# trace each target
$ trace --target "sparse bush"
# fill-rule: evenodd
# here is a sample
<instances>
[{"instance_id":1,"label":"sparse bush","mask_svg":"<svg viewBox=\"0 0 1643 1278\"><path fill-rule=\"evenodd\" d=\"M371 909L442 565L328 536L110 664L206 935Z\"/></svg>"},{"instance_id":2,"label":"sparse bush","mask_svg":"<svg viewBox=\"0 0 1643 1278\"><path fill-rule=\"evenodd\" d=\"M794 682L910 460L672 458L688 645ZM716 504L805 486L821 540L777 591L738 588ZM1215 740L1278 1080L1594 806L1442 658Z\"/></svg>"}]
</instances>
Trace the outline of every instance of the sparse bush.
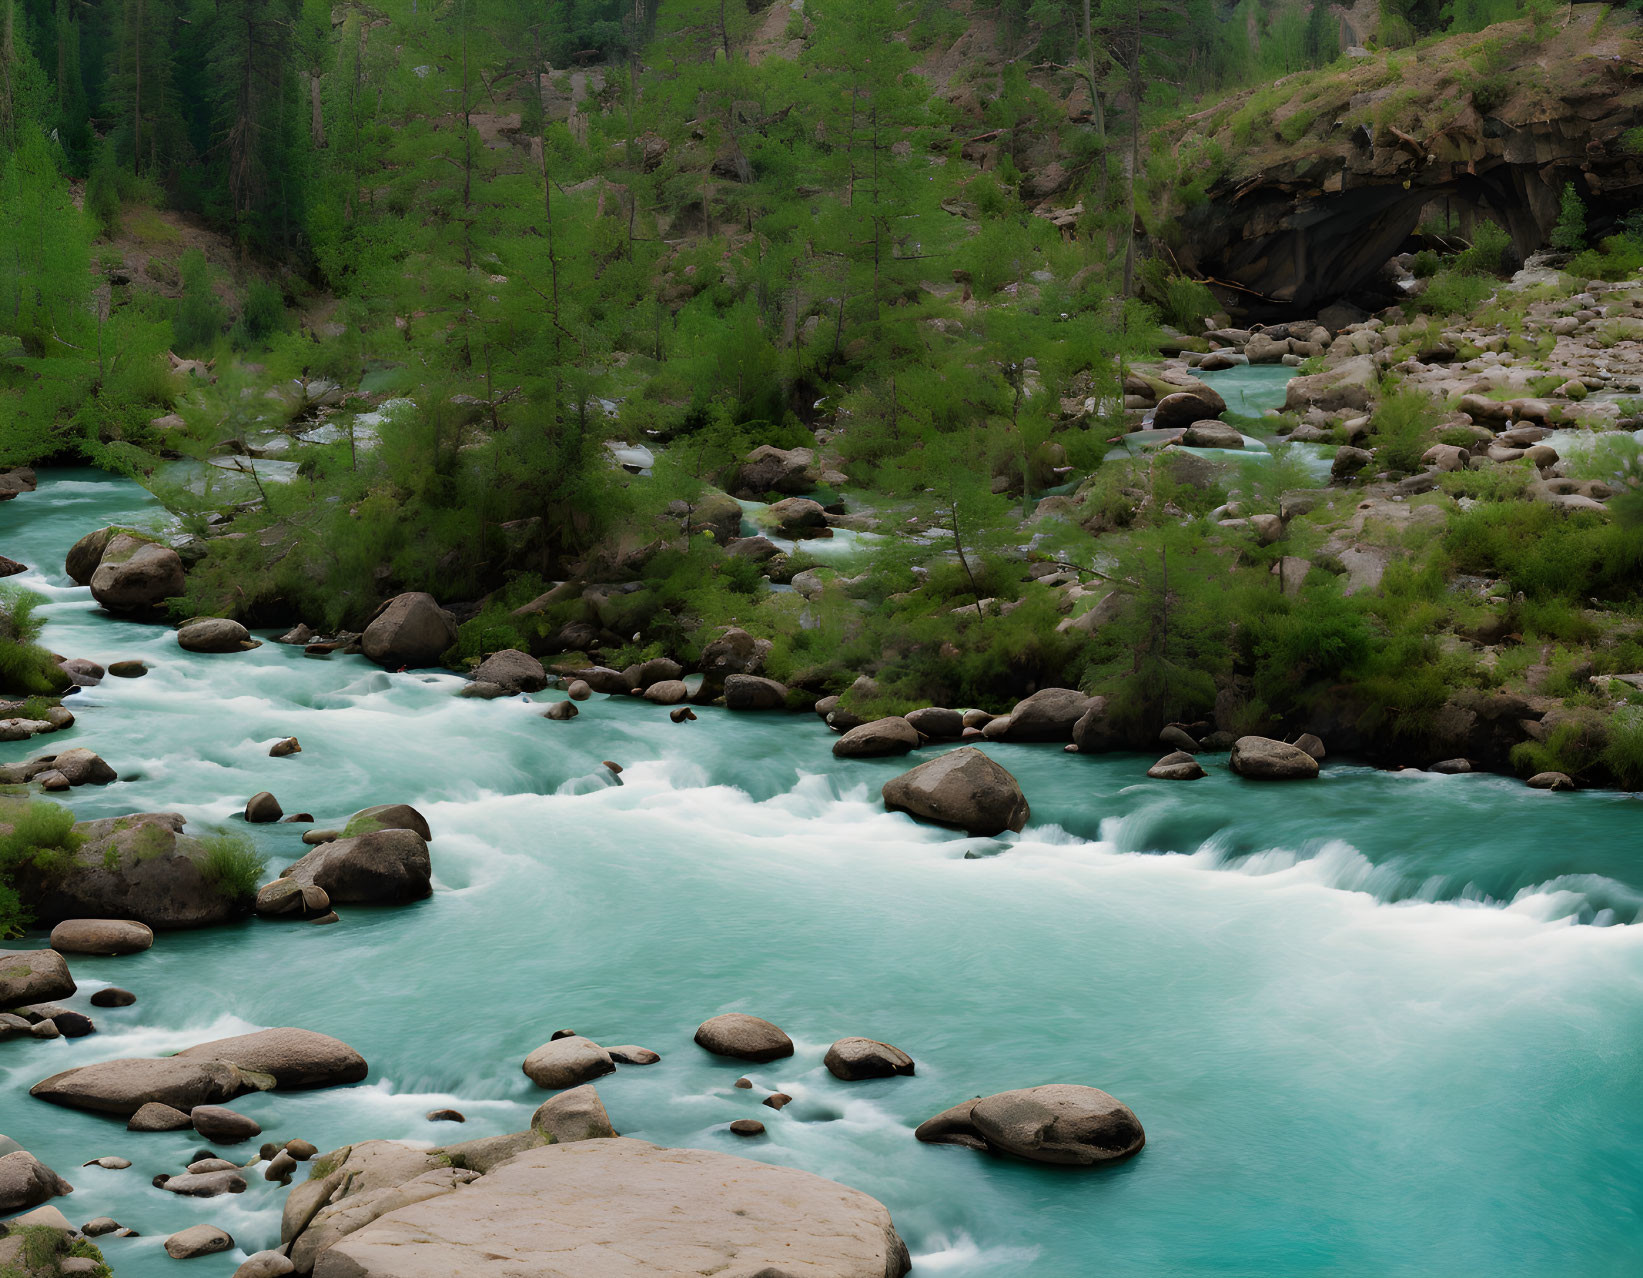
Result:
<instances>
[{"instance_id":1,"label":"sparse bush","mask_svg":"<svg viewBox=\"0 0 1643 1278\"><path fill-rule=\"evenodd\" d=\"M1572 183L1566 183L1561 196L1559 217L1550 238L1552 246L1561 251L1578 253L1586 247L1586 212L1584 204Z\"/></svg>"},{"instance_id":2,"label":"sparse bush","mask_svg":"<svg viewBox=\"0 0 1643 1278\"><path fill-rule=\"evenodd\" d=\"M1371 441L1379 462L1390 469L1413 473L1421 468L1421 457L1431 444L1432 434L1438 423L1437 405L1419 390L1401 388L1381 396L1371 417Z\"/></svg>"},{"instance_id":3,"label":"sparse bush","mask_svg":"<svg viewBox=\"0 0 1643 1278\"><path fill-rule=\"evenodd\" d=\"M226 831L205 838L206 858L201 867L202 874L207 882L239 906L248 906L255 897L258 885L266 869L266 856L256 848L249 837L243 833Z\"/></svg>"}]
</instances>

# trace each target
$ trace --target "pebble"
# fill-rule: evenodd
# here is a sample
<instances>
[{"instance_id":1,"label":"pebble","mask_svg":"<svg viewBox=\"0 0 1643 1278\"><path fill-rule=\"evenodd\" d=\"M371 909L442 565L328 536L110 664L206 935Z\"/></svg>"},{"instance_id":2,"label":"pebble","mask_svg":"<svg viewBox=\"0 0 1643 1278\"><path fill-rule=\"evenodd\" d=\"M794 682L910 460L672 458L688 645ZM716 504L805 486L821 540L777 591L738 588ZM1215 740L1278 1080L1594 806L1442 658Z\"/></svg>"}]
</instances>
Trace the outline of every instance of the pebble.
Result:
<instances>
[{"instance_id":1,"label":"pebble","mask_svg":"<svg viewBox=\"0 0 1643 1278\"><path fill-rule=\"evenodd\" d=\"M749 1138L763 1135L765 1131L764 1124L756 1120L746 1119L734 1120L730 1125L730 1131L738 1136Z\"/></svg>"},{"instance_id":2,"label":"pebble","mask_svg":"<svg viewBox=\"0 0 1643 1278\"><path fill-rule=\"evenodd\" d=\"M133 1165L129 1160L116 1156L104 1156L81 1165L85 1167L95 1166L111 1170L121 1170L129 1168Z\"/></svg>"},{"instance_id":3,"label":"pebble","mask_svg":"<svg viewBox=\"0 0 1643 1278\"><path fill-rule=\"evenodd\" d=\"M785 1093L777 1092L768 1097L761 1103L775 1110L779 1111L793 1101L793 1097Z\"/></svg>"},{"instance_id":4,"label":"pebble","mask_svg":"<svg viewBox=\"0 0 1643 1278\"><path fill-rule=\"evenodd\" d=\"M460 1123L465 1123L465 1117L461 1112L454 1109L438 1109L427 1112L426 1119L431 1122L437 1122L446 1121Z\"/></svg>"}]
</instances>

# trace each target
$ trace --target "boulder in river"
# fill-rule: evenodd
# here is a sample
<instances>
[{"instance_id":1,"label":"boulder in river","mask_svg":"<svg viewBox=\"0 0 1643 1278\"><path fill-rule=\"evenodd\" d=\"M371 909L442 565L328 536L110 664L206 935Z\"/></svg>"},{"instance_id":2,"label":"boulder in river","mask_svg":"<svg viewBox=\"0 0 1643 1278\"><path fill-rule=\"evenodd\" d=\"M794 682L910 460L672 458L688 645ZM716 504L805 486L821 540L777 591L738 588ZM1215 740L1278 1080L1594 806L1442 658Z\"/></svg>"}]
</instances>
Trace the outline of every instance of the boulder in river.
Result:
<instances>
[{"instance_id":1,"label":"boulder in river","mask_svg":"<svg viewBox=\"0 0 1643 1278\"><path fill-rule=\"evenodd\" d=\"M282 1278L296 1272L295 1266L291 1260L276 1248L252 1253L234 1272L231 1278Z\"/></svg>"},{"instance_id":2,"label":"boulder in river","mask_svg":"<svg viewBox=\"0 0 1643 1278\"><path fill-rule=\"evenodd\" d=\"M924 820L965 830L972 836L984 837L1023 829L1031 810L1014 776L975 747L964 746L922 764L885 783L880 794L886 806Z\"/></svg>"},{"instance_id":3,"label":"boulder in river","mask_svg":"<svg viewBox=\"0 0 1643 1278\"><path fill-rule=\"evenodd\" d=\"M1548 771L1535 774L1529 777L1526 783L1531 788L1554 791L1569 791L1575 788L1573 780L1565 773L1554 771Z\"/></svg>"},{"instance_id":4,"label":"boulder in river","mask_svg":"<svg viewBox=\"0 0 1643 1278\"><path fill-rule=\"evenodd\" d=\"M400 803L376 805L356 812L348 818L343 831L343 837L352 837L378 830L395 829L412 830L425 840L433 838L431 828L425 817L411 805Z\"/></svg>"},{"instance_id":5,"label":"boulder in river","mask_svg":"<svg viewBox=\"0 0 1643 1278\"><path fill-rule=\"evenodd\" d=\"M615 1063L603 1047L579 1034L552 1040L531 1052L523 1061L523 1071L537 1086L554 1090L576 1087L593 1079L615 1071Z\"/></svg>"},{"instance_id":6,"label":"boulder in river","mask_svg":"<svg viewBox=\"0 0 1643 1278\"><path fill-rule=\"evenodd\" d=\"M768 444L759 446L746 455L736 473L732 486L733 492L757 499L770 492L801 494L814 487L809 477L815 461L814 451L808 448L784 450Z\"/></svg>"},{"instance_id":7,"label":"boulder in river","mask_svg":"<svg viewBox=\"0 0 1643 1278\"><path fill-rule=\"evenodd\" d=\"M391 1278L500 1272L495 1257L505 1256L507 1272L573 1278L608 1278L615 1274L824 1275L828 1278L899 1278L910 1269L908 1254L884 1207L866 1195L803 1171L702 1150L670 1149L627 1138L585 1140L526 1149L481 1177L443 1191L421 1180L395 1190L406 1204L377 1214L375 1202L364 1214L369 1222L333 1240L318 1255L316 1275ZM313 1254L302 1237L291 1250L299 1265ZM332 1220L351 1203L344 1197L315 1223Z\"/></svg>"},{"instance_id":8,"label":"boulder in river","mask_svg":"<svg viewBox=\"0 0 1643 1278\"><path fill-rule=\"evenodd\" d=\"M817 501L800 497L788 497L774 503L763 514L762 519L781 536L797 540L830 535L826 512Z\"/></svg>"},{"instance_id":9,"label":"boulder in river","mask_svg":"<svg viewBox=\"0 0 1643 1278\"><path fill-rule=\"evenodd\" d=\"M248 1186L244 1176L230 1166L228 1170L213 1170L166 1177L156 1181L156 1186L178 1195L201 1198L210 1198L228 1194L237 1194L245 1192Z\"/></svg>"},{"instance_id":10,"label":"boulder in river","mask_svg":"<svg viewBox=\"0 0 1643 1278\"><path fill-rule=\"evenodd\" d=\"M13 883L39 925L51 925L66 919L108 917L134 920L156 930L214 925L238 916L251 902L234 896L235 886L222 883L211 871L211 847L183 832L183 816L175 813L144 813L80 823L74 829L83 840L69 862L47 873L31 868L17 872Z\"/></svg>"},{"instance_id":11,"label":"boulder in river","mask_svg":"<svg viewBox=\"0 0 1643 1278\"><path fill-rule=\"evenodd\" d=\"M135 994L122 988L114 986L108 986L94 992L90 997L91 1005L98 1008L117 1008L131 1006L137 1001Z\"/></svg>"},{"instance_id":12,"label":"boulder in river","mask_svg":"<svg viewBox=\"0 0 1643 1278\"><path fill-rule=\"evenodd\" d=\"M0 951L0 1011L73 996L77 987L61 954L52 949L28 951Z\"/></svg>"},{"instance_id":13,"label":"boulder in river","mask_svg":"<svg viewBox=\"0 0 1643 1278\"><path fill-rule=\"evenodd\" d=\"M187 1112L199 1105L216 1105L271 1084L271 1079L248 1075L235 1066L221 1061L176 1056L163 1058L125 1058L83 1066L58 1073L34 1085L29 1093L37 1098L73 1108L123 1116L135 1115L146 1103L157 1102Z\"/></svg>"},{"instance_id":14,"label":"boulder in river","mask_svg":"<svg viewBox=\"0 0 1643 1278\"><path fill-rule=\"evenodd\" d=\"M149 669L146 663L140 660L121 660L111 663L108 667L108 674L114 677L130 679L143 677Z\"/></svg>"},{"instance_id":15,"label":"boulder in river","mask_svg":"<svg viewBox=\"0 0 1643 1278\"><path fill-rule=\"evenodd\" d=\"M258 916L269 918L314 918L325 914L331 909L329 894L316 884L299 882L289 877L282 876L258 889L253 910ZM334 842L334 838L314 841L321 843Z\"/></svg>"},{"instance_id":16,"label":"boulder in river","mask_svg":"<svg viewBox=\"0 0 1643 1278\"><path fill-rule=\"evenodd\" d=\"M495 653L487 658L473 671L472 678L475 682L496 684L504 690L505 695L537 692L547 687L548 677L540 661L526 653L515 649L507 649Z\"/></svg>"},{"instance_id":17,"label":"boulder in river","mask_svg":"<svg viewBox=\"0 0 1643 1278\"><path fill-rule=\"evenodd\" d=\"M275 741L268 751L270 757L287 757L294 754L301 753L301 747L297 737L289 737Z\"/></svg>"},{"instance_id":18,"label":"boulder in river","mask_svg":"<svg viewBox=\"0 0 1643 1278\"><path fill-rule=\"evenodd\" d=\"M964 1102L931 1118L916 1129L916 1138L924 1142L957 1144L995 1154L1010 1155L1036 1162L1087 1167L1117 1161L1137 1153L1146 1141L1140 1122L1129 1108L1102 1090L1082 1085L1054 1084L1006 1092Z\"/></svg>"},{"instance_id":19,"label":"boulder in river","mask_svg":"<svg viewBox=\"0 0 1643 1278\"><path fill-rule=\"evenodd\" d=\"M19 1150L0 1156L0 1216L9 1215L35 1207L55 1197L73 1192L73 1186L27 1151Z\"/></svg>"},{"instance_id":20,"label":"boulder in river","mask_svg":"<svg viewBox=\"0 0 1643 1278\"><path fill-rule=\"evenodd\" d=\"M120 531L109 540L90 579L91 594L96 601L110 612L145 614L157 612L163 608L167 600L181 595L186 587L183 563L175 550L135 534Z\"/></svg>"},{"instance_id":21,"label":"boulder in river","mask_svg":"<svg viewBox=\"0 0 1643 1278\"><path fill-rule=\"evenodd\" d=\"M1242 434L1234 427L1218 420L1207 419L1193 422L1185 429L1180 442L1187 447L1228 450L1245 448Z\"/></svg>"},{"instance_id":22,"label":"boulder in river","mask_svg":"<svg viewBox=\"0 0 1643 1278\"><path fill-rule=\"evenodd\" d=\"M1217 418L1227 409L1224 398L1200 381L1193 388L1166 395L1157 402L1151 428L1158 430L1187 429L1196 422Z\"/></svg>"},{"instance_id":23,"label":"boulder in river","mask_svg":"<svg viewBox=\"0 0 1643 1278\"><path fill-rule=\"evenodd\" d=\"M613 1138L618 1135L595 1088L590 1085L580 1085L565 1091L544 1102L531 1117L531 1129L540 1133L551 1143L567 1143L590 1139Z\"/></svg>"},{"instance_id":24,"label":"boulder in river","mask_svg":"<svg viewBox=\"0 0 1643 1278\"><path fill-rule=\"evenodd\" d=\"M189 1129L192 1123L187 1112L159 1102L146 1102L128 1119L127 1130L137 1132L165 1132Z\"/></svg>"},{"instance_id":25,"label":"boulder in river","mask_svg":"<svg viewBox=\"0 0 1643 1278\"><path fill-rule=\"evenodd\" d=\"M1303 749L1277 740L1256 736L1243 736L1233 744L1230 761L1233 771L1244 778L1269 780L1312 779L1319 775L1318 761Z\"/></svg>"},{"instance_id":26,"label":"boulder in river","mask_svg":"<svg viewBox=\"0 0 1643 1278\"><path fill-rule=\"evenodd\" d=\"M863 723L850 729L834 742L832 752L837 758L874 758L905 754L919 745L919 734L907 719L896 715Z\"/></svg>"},{"instance_id":27,"label":"boulder in river","mask_svg":"<svg viewBox=\"0 0 1643 1278\"><path fill-rule=\"evenodd\" d=\"M760 672L773 647L771 640L755 637L743 629L731 627L703 647L698 667L708 681L728 681L732 675L754 675ZM766 542L773 553L776 547Z\"/></svg>"},{"instance_id":28,"label":"boulder in river","mask_svg":"<svg viewBox=\"0 0 1643 1278\"><path fill-rule=\"evenodd\" d=\"M232 1064L243 1070L273 1078L274 1086L282 1091L338 1086L362 1081L368 1074L368 1063L353 1047L333 1037L300 1027L277 1027L207 1042L184 1049L176 1059L216 1060Z\"/></svg>"},{"instance_id":29,"label":"boulder in river","mask_svg":"<svg viewBox=\"0 0 1643 1278\"><path fill-rule=\"evenodd\" d=\"M191 1111L190 1118L194 1129L199 1135L215 1144L235 1144L261 1134L262 1129L255 1119L222 1106L212 1105L199 1105Z\"/></svg>"},{"instance_id":30,"label":"boulder in river","mask_svg":"<svg viewBox=\"0 0 1643 1278\"><path fill-rule=\"evenodd\" d=\"M1207 774L1192 754L1178 750L1162 758L1147 770L1148 778L1176 781L1203 779Z\"/></svg>"},{"instance_id":31,"label":"boulder in river","mask_svg":"<svg viewBox=\"0 0 1643 1278\"><path fill-rule=\"evenodd\" d=\"M314 884L324 889L333 904L404 904L431 896L431 863L427 844L416 831L405 829L384 829L320 845L287 869L286 876L301 884Z\"/></svg>"},{"instance_id":32,"label":"boulder in river","mask_svg":"<svg viewBox=\"0 0 1643 1278\"><path fill-rule=\"evenodd\" d=\"M396 596L384 605L363 632L361 642L364 653L371 660L390 669L426 667L437 664L440 658L456 641L456 622L429 593L413 592Z\"/></svg>"},{"instance_id":33,"label":"boulder in river","mask_svg":"<svg viewBox=\"0 0 1643 1278\"><path fill-rule=\"evenodd\" d=\"M107 785L118 779L115 770L99 756L86 748L76 747L51 756L42 756L32 763L49 763L50 769L60 773L72 788L87 785Z\"/></svg>"},{"instance_id":34,"label":"boulder in river","mask_svg":"<svg viewBox=\"0 0 1643 1278\"><path fill-rule=\"evenodd\" d=\"M1002 739L1014 742L1068 742L1072 740L1074 728L1096 699L1074 689L1054 687L1039 690L1017 703L1007 718L1007 726L1002 733Z\"/></svg>"},{"instance_id":35,"label":"boulder in river","mask_svg":"<svg viewBox=\"0 0 1643 1278\"><path fill-rule=\"evenodd\" d=\"M650 684L644 691L644 698L651 703L664 706L678 705L689 698L689 686L681 679L667 679Z\"/></svg>"},{"instance_id":36,"label":"boulder in river","mask_svg":"<svg viewBox=\"0 0 1643 1278\"><path fill-rule=\"evenodd\" d=\"M573 700L551 701L541 714L543 718L556 721L568 721L579 716L579 709Z\"/></svg>"},{"instance_id":37,"label":"boulder in river","mask_svg":"<svg viewBox=\"0 0 1643 1278\"><path fill-rule=\"evenodd\" d=\"M60 922L50 932L50 946L58 952L108 956L133 954L149 949L153 943L153 932L146 924L133 920L111 919L73 919Z\"/></svg>"},{"instance_id":38,"label":"boulder in river","mask_svg":"<svg viewBox=\"0 0 1643 1278\"><path fill-rule=\"evenodd\" d=\"M859 1037L840 1039L830 1046L823 1063L832 1075L844 1081L854 1081L914 1074L915 1066L912 1058L898 1048L878 1041Z\"/></svg>"},{"instance_id":39,"label":"boulder in river","mask_svg":"<svg viewBox=\"0 0 1643 1278\"><path fill-rule=\"evenodd\" d=\"M199 1224L183 1230L168 1237L163 1245L166 1252L173 1259L186 1259L215 1254L233 1249L235 1245L232 1236L220 1228L207 1224Z\"/></svg>"},{"instance_id":40,"label":"boulder in river","mask_svg":"<svg viewBox=\"0 0 1643 1278\"><path fill-rule=\"evenodd\" d=\"M105 550L119 530L112 527L106 527L82 536L68 551L65 561L65 572L76 585L89 586Z\"/></svg>"},{"instance_id":41,"label":"boulder in river","mask_svg":"<svg viewBox=\"0 0 1643 1278\"><path fill-rule=\"evenodd\" d=\"M250 823L272 823L278 821L283 815L283 809L273 794L265 791L253 795L246 803L243 815L245 820Z\"/></svg>"},{"instance_id":42,"label":"boulder in river","mask_svg":"<svg viewBox=\"0 0 1643 1278\"><path fill-rule=\"evenodd\" d=\"M963 715L957 710L939 707L922 707L908 712L904 717L922 737L933 741L956 740L961 737L965 726Z\"/></svg>"},{"instance_id":43,"label":"boulder in river","mask_svg":"<svg viewBox=\"0 0 1643 1278\"><path fill-rule=\"evenodd\" d=\"M794 1050L790 1037L776 1025L757 1017L741 1013L728 1013L711 1018L700 1025L693 1038L696 1043L713 1054L761 1063L791 1056Z\"/></svg>"},{"instance_id":44,"label":"boulder in river","mask_svg":"<svg viewBox=\"0 0 1643 1278\"><path fill-rule=\"evenodd\" d=\"M177 631L177 644L186 651L204 654L217 654L237 652L256 646L247 629L240 622L223 618L208 618L192 621Z\"/></svg>"},{"instance_id":45,"label":"boulder in river","mask_svg":"<svg viewBox=\"0 0 1643 1278\"><path fill-rule=\"evenodd\" d=\"M750 674L731 674L724 678L724 696L726 708L735 711L760 711L781 709L785 706L788 693L786 686L775 680Z\"/></svg>"}]
</instances>

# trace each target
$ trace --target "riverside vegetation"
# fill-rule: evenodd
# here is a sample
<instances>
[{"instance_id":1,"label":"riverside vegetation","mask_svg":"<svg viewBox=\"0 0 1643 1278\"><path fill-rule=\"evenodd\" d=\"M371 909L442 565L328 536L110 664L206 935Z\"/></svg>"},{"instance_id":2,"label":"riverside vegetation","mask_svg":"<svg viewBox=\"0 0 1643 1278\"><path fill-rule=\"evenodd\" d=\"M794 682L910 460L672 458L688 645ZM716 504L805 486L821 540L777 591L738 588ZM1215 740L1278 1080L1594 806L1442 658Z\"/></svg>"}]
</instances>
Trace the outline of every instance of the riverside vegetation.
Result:
<instances>
[{"instance_id":1,"label":"riverside vegetation","mask_svg":"<svg viewBox=\"0 0 1643 1278\"><path fill-rule=\"evenodd\" d=\"M567 689L548 717L569 720L590 694L640 695L688 723L693 705L820 714L842 759L899 756L925 742L1052 741L1080 753L1171 750L1149 776L1198 780L1213 753L1246 778L1316 776L1325 751L1386 767L1515 773L1538 787L1643 789L1643 97L1643 24L1624 6L1386 0L1347 7L1287 0L1006 0L995 8L881 0L323 3L313 0L0 1L0 500L28 497L50 466L87 464L140 481L175 515L175 536L88 526L66 569L110 614L174 626L187 652L244 653L266 629L314 653L361 652L389 670L443 666L470 674L477 697ZM258 845L237 833L187 834L163 813L77 824L69 809L15 793L0 818L0 936L43 922L65 876L187 874L189 900L156 926L199 926L248 914L333 922L332 905L413 901L431 893L426 830L358 814L270 884ZM1052 1161L1101 1162L1141 1149L1140 1122L1117 1101L1035 1088L968 1102L925 1123L920 1137ZM42 648L36 598L0 587L0 740L21 741L72 727L75 689L121 673ZM1023 829L1030 797L980 752L958 750L885 785L889 806L984 837ZM71 749L5 768L6 782L55 792L114 779L97 755ZM1078 1129L1068 1157L1022 1147L1017 1127L1051 1110ZM908 1261L895 1231L862 1205L858 1222L885 1273ZM450 1161L399 1168L410 1177L493 1169ZM285 819L266 792L244 810L253 825ZM610 1127L595 1096L573 1120Z\"/></svg>"}]
</instances>

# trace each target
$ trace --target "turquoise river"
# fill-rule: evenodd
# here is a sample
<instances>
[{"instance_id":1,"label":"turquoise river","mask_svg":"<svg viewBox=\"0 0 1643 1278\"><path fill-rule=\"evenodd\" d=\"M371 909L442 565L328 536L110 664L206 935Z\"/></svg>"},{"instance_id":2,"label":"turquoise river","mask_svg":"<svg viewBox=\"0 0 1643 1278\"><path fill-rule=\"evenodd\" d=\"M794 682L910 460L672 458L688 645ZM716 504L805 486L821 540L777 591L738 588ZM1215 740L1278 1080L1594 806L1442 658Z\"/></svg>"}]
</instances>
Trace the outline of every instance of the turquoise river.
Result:
<instances>
[{"instance_id":1,"label":"turquoise river","mask_svg":"<svg viewBox=\"0 0 1643 1278\"><path fill-rule=\"evenodd\" d=\"M335 927L261 921L160 937L143 956L73 960L78 1009L105 983L136 991L134 1007L95 1011L92 1037L0 1045L0 1128L76 1185L58 1204L76 1223L109 1214L143 1236L103 1242L121 1278L177 1272L160 1247L166 1234L203 1220L228 1228L241 1250L187 1263L195 1278L226 1278L246 1253L277 1243L282 1190L256 1177L245 1195L196 1202L150 1187L151 1175L181 1170L198 1136L128 1134L119 1122L31 1101L26 1088L57 1070L112 1057L157 1054L260 1026L302 1025L344 1038L370 1060L370 1079L352 1088L241 1099L271 1138L305 1137L324 1149L371 1137L435 1143L520 1129L541 1099L519 1064L558 1027L662 1052L661 1064L621 1070L596 1084L623 1134L790 1164L857 1186L888 1205L922 1275L1630 1275L1643 1272L1643 810L1639 795L1533 792L1511 778L1385 772L1332 759L1316 785L1246 784L1211 757L1206 781L1149 782L1142 756L1077 757L1052 746L988 746L1021 781L1034 815L1019 837L970 840L883 811L877 789L907 761L838 762L816 718L707 711L682 726L645 702L596 697L573 723L545 721L537 702L465 700L449 672L384 673L357 656L315 659L271 642L245 655L190 656L167 629L112 620L62 574L64 552L82 534L115 521L163 527L166 513L132 482L63 470L0 510L0 551L29 565L19 583L47 597L45 642L65 656L150 662L147 678L109 681L72 699L79 724L34 749L86 744L115 765L120 781L66 799L83 817L174 809L196 829L232 824L256 790L328 822L374 802L411 801L433 824L434 898L404 909L346 909ZM917 1122L964 1097L1055 1081L1096 1084L1133 1106L1149 1135L1141 1156L1104 1172L1040 1168L913 1140ZM694 1026L722 1010L747 1010L783 1025L799 1046L793 1059L749 1069L756 1091L731 1086L744 1069L693 1046ZM885 1039L917 1059L916 1077L844 1084L822 1068L825 1045L848 1034ZM275 869L301 854L301 826L248 827ZM730 1136L726 1124L745 1115L768 1124L756 1142ZM424 1113L448 1105L467 1113L466 1127L432 1126ZM80 1166L105 1153L133 1159L127 1172ZM297 735L302 754L272 760L269 742ZM797 1099L778 1115L757 1102L777 1088ZM22 743L0 746L0 762L29 757Z\"/></svg>"}]
</instances>

